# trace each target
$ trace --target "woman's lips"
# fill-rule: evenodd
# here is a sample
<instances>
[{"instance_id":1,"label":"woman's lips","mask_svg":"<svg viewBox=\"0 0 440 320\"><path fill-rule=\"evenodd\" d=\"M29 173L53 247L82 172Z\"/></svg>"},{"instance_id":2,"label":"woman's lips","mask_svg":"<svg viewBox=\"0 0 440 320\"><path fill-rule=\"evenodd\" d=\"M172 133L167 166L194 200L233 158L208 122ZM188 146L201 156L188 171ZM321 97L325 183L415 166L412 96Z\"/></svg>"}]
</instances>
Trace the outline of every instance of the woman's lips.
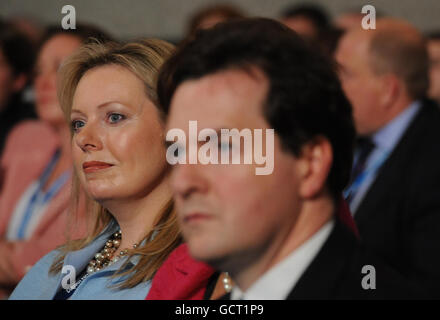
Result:
<instances>
[{"instance_id":1,"label":"woman's lips","mask_svg":"<svg viewBox=\"0 0 440 320\"><path fill-rule=\"evenodd\" d=\"M90 173L105 169L106 169L113 166L113 165L108 163L97 161L91 161L83 163L83 171L86 173Z\"/></svg>"}]
</instances>

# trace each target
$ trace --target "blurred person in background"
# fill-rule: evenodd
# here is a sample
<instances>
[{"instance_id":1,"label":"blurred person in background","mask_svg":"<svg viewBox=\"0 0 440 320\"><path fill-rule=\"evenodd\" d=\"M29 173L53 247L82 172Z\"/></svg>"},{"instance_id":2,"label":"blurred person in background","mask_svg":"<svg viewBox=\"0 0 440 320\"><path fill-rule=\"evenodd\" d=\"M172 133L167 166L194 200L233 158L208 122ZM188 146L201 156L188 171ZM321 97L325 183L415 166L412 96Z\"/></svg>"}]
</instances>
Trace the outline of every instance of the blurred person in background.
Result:
<instances>
[{"instance_id":1,"label":"blurred person in background","mask_svg":"<svg viewBox=\"0 0 440 320\"><path fill-rule=\"evenodd\" d=\"M332 55L338 40L341 35L341 31L332 25L328 14L325 9L315 4L296 4L286 8L281 12L279 20L288 27L296 32L310 43L316 46L328 55Z\"/></svg>"},{"instance_id":2,"label":"blurred person in background","mask_svg":"<svg viewBox=\"0 0 440 320\"><path fill-rule=\"evenodd\" d=\"M56 93L57 71L63 61L91 37L103 40L109 38L103 32L94 27L78 25L76 30L64 30L58 27L49 27L38 54L35 71L36 110L40 121L23 121L14 127L7 139L1 161L3 179L0 194L0 288L7 292L13 289L29 268L45 254L66 241L67 216L70 203L72 163L70 148L70 129L60 108ZM79 208L78 216L71 237L82 235L85 227Z\"/></svg>"},{"instance_id":3,"label":"blurred person in background","mask_svg":"<svg viewBox=\"0 0 440 320\"><path fill-rule=\"evenodd\" d=\"M366 14L362 14L362 7L358 7L360 8L354 8L349 10L345 10L334 19L334 23L336 27L340 29L345 31L354 28L360 28L362 24L362 21ZM376 18L381 18L385 16L382 12L376 10Z\"/></svg>"},{"instance_id":4,"label":"blurred person in background","mask_svg":"<svg viewBox=\"0 0 440 320\"><path fill-rule=\"evenodd\" d=\"M245 14L237 7L231 4L225 4L217 4L202 8L193 14L190 18L188 23L187 32L187 36L193 35L197 30L202 29L206 29L212 27L218 23L231 20L245 18Z\"/></svg>"},{"instance_id":5,"label":"blurred person in background","mask_svg":"<svg viewBox=\"0 0 440 320\"><path fill-rule=\"evenodd\" d=\"M428 35L428 41L427 43L429 59L429 68L430 84L428 93L429 97L433 99L440 104L440 31L436 31L438 32L433 32Z\"/></svg>"},{"instance_id":6,"label":"blurred person in background","mask_svg":"<svg viewBox=\"0 0 440 320\"><path fill-rule=\"evenodd\" d=\"M10 24L4 23L0 25L0 156L7 136L12 128L19 122L25 119L31 119L36 117L33 105L25 101L23 92L30 82L35 56L34 48L31 42L21 33Z\"/></svg>"},{"instance_id":7,"label":"blurred person in background","mask_svg":"<svg viewBox=\"0 0 440 320\"><path fill-rule=\"evenodd\" d=\"M317 42L320 38L322 34L330 25L330 20L326 11L321 7L315 4L298 4L286 8L282 11L280 21L306 39Z\"/></svg>"},{"instance_id":8,"label":"blurred person in background","mask_svg":"<svg viewBox=\"0 0 440 320\"><path fill-rule=\"evenodd\" d=\"M35 47L38 47L44 35L45 29L41 23L35 17L24 15L15 15L8 18L8 22L12 25L18 30L24 34Z\"/></svg>"},{"instance_id":9,"label":"blurred person in background","mask_svg":"<svg viewBox=\"0 0 440 320\"><path fill-rule=\"evenodd\" d=\"M334 21L335 25L343 30L348 30L353 28L357 28L361 27L362 20L364 16L361 12L361 9L357 10L352 10L341 13L340 15L336 17Z\"/></svg>"},{"instance_id":10,"label":"blurred person in background","mask_svg":"<svg viewBox=\"0 0 440 320\"><path fill-rule=\"evenodd\" d=\"M376 30L350 29L341 40L336 53L336 58L341 68L340 73L343 88L352 105L358 140L350 182L345 193L364 243L404 276L407 281L416 284L431 297L440 298L438 291L440 284L440 196L440 111L434 103L426 98L429 85L428 74L428 58L425 39L418 30L405 21L388 18L377 19Z\"/></svg>"}]
</instances>

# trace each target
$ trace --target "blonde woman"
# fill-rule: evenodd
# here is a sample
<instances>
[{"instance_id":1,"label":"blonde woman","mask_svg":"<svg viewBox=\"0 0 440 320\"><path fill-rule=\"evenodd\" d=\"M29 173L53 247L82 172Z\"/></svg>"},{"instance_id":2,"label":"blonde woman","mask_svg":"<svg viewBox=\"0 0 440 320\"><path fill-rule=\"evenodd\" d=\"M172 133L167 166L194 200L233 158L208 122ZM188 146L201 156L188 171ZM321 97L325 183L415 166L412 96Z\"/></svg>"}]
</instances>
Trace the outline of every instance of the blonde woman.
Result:
<instances>
[{"instance_id":1,"label":"blonde woman","mask_svg":"<svg viewBox=\"0 0 440 320\"><path fill-rule=\"evenodd\" d=\"M60 71L58 93L62 109L72 128L72 154L75 168L74 191L78 198L80 185L89 196L88 213L93 222L91 230L85 239L71 242L47 255L36 264L14 290L11 299L144 299L149 291L154 274L171 252L180 242L180 236L173 208L171 192L168 185L168 167L165 156L163 126L157 105L156 88L156 78L161 65L173 53L173 46L161 40L150 39L126 44L91 44L83 47L63 65Z\"/></svg>"}]
</instances>

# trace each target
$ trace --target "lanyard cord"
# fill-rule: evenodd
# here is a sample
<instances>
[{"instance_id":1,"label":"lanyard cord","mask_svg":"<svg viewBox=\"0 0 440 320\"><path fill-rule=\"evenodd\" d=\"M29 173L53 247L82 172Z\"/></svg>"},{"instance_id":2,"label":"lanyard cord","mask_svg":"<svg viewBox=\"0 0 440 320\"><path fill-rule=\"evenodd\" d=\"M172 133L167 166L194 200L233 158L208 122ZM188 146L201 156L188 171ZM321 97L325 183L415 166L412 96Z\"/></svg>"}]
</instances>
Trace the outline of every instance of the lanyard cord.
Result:
<instances>
[{"instance_id":1,"label":"lanyard cord","mask_svg":"<svg viewBox=\"0 0 440 320\"><path fill-rule=\"evenodd\" d=\"M45 195L42 190L43 186L45 185L57 163L60 157L60 150L58 149L54 154L48 166L46 167L38 181L37 187L30 199L27 206L20 225L18 231L17 239L24 239L27 227L31 218L34 213L41 195L43 195L42 201L40 199L40 204L45 204L51 200L59 191L66 182L70 176L70 170L65 171L51 186Z\"/></svg>"},{"instance_id":2,"label":"lanyard cord","mask_svg":"<svg viewBox=\"0 0 440 320\"><path fill-rule=\"evenodd\" d=\"M374 163L370 165L356 177L352 184L344 191L344 198L346 199L351 198L349 199L353 200L354 196L359 190L360 187L367 177L376 174L379 169L387 159L390 153L389 151L384 151L381 155Z\"/></svg>"}]
</instances>

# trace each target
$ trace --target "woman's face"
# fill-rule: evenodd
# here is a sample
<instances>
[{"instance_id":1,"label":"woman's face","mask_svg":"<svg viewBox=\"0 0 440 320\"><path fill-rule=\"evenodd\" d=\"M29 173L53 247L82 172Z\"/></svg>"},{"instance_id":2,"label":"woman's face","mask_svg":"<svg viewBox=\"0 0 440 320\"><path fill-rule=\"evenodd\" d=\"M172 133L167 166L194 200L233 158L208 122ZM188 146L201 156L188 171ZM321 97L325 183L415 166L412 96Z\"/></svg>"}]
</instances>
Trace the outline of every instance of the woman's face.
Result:
<instances>
[{"instance_id":1,"label":"woman's face","mask_svg":"<svg viewBox=\"0 0 440 320\"><path fill-rule=\"evenodd\" d=\"M73 100L71 118L73 133L72 151L75 169L84 188L91 197L106 207L106 201L120 201L133 200L145 197L161 181L166 169L165 147L163 143L163 127L156 107L148 98L142 81L125 68L113 65L106 65L89 70L81 79L76 89Z\"/></svg>"},{"instance_id":2,"label":"woman's face","mask_svg":"<svg viewBox=\"0 0 440 320\"><path fill-rule=\"evenodd\" d=\"M57 74L58 69L61 63L81 45L81 41L75 36L63 34L58 34L49 39L42 47L37 60L35 84L36 102L36 110L40 119L55 125L63 124L65 122L63 114L58 102L56 90Z\"/></svg>"}]
</instances>

